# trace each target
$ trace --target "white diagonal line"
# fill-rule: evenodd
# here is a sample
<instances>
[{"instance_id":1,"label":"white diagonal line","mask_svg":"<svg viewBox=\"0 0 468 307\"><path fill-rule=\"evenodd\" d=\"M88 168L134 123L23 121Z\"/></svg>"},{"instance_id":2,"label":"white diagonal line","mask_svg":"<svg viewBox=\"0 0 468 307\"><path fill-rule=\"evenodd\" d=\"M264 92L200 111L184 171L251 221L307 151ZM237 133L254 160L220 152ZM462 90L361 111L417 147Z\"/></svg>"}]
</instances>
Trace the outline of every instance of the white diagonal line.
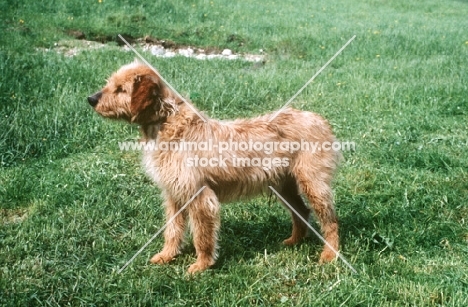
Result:
<instances>
[{"instance_id":1,"label":"white diagonal line","mask_svg":"<svg viewBox=\"0 0 468 307\"><path fill-rule=\"evenodd\" d=\"M156 233L143 246L127 263L119 269L118 274L119 274L137 257L154 239L171 223L172 223L175 218L193 201L206 187L207 186L204 186L198 190L198 192L193 195L184 205L180 210L175 213L175 215L170 218L164 226L159 229L157 233Z\"/></svg>"},{"instance_id":2,"label":"white diagonal line","mask_svg":"<svg viewBox=\"0 0 468 307\"><path fill-rule=\"evenodd\" d=\"M129 44L127 40L125 40L119 33L118 36L136 55L147 65L147 66L151 68L164 83L181 99L191 108L194 113L195 113L206 123L207 121L203 115L190 103L176 90L168 83L152 65L134 48Z\"/></svg>"},{"instance_id":3,"label":"white diagonal line","mask_svg":"<svg viewBox=\"0 0 468 307\"><path fill-rule=\"evenodd\" d=\"M270 118L269 121L270 122L280 114L283 110L287 108L290 103L311 83L334 59L355 39L356 35L354 35L336 54L324 65L320 68L312 78L294 95L289 99L290 100Z\"/></svg>"},{"instance_id":4,"label":"white diagonal line","mask_svg":"<svg viewBox=\"0 0 468 307\"><path fill-rule=\"evenodd\" d=\"M333 248L330 243L324 239L322 235L311 226L308 221L305 220L288 202L271 186L268 187L276 194L276 196L279 198L288 206L290 210L300 218L314 233L317 237L327 245L354 273L358 273L357 272L345 258L337 251Z\"/></svg>"}]
</instances>

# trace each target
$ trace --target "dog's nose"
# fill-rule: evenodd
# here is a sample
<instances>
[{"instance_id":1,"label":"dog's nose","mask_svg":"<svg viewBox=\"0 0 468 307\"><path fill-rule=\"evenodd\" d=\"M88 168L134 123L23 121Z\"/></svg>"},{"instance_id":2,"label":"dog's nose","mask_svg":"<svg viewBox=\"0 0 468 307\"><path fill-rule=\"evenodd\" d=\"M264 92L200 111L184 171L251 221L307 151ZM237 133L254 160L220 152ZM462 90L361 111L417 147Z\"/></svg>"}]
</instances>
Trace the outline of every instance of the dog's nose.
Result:
<instances>
[{"instance_id":1,"label":"dog's nose","mask_svg":"<svg viewBox=\"0 0 468 307\"><path fill-rule=\"evenodd\" d=\"M95 107L98 103L102 95L102 92L100 91L87 98L87 99L89 103L92 107Z\"/></svg>"}]
</instances>

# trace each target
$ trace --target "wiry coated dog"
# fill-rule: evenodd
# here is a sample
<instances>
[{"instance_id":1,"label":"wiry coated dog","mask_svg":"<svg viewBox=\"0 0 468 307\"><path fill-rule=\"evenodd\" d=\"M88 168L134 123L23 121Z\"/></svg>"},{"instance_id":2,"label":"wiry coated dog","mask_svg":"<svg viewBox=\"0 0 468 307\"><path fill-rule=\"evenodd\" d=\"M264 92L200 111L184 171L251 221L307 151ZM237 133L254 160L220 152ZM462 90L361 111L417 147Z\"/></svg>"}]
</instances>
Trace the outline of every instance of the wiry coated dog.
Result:
<instances>
[{"instance_id":1,"label":"wiry coated dog","mask_svg":"<svg viewBox=\"0 0 468 307\"><path fill-rule=\"evenodd\" d=\"M189 267L189 273L205 270L214 264L217 254L217 238L220 226L220 203L257 195L267 191L269 185L275 188L284 198L307 221L311 212L299 194L304 195L309 201L320 223L323 236L334 250L338 250L338 224L332 200L331 180L339 159L339 153L333 150L309 151L278 148L268 154L260 150L243 150L234 147L222 152L215 150L164 150L158 148L144 153L144 165L149 175L163 191L167 219L172 218L181 207L202 187L206 187L188 206L184 213L177 215L164 231L165 243L162 251L151 258L152 263L163 264L172 261L180 252L184 237L184 229L187 218L190 224L197 256L196 262ZM210 140L214 143L225 141L273 143L306 141L320 143L336 141L326 120L314 113L288 109L280 113L270 122L272 113L252 119L243 119L227 122L206 118L206 122L189 106L166 86L152 69L136 61L121 68L111 76L104 88L88 98L89 104L103 117L125 120L140 125L144 139L159 144L174 142L206 142ZM288 245L295 244L306 235L307 227L292 211L292 236L283 242ZM237 165L236 160L250 161L261 160L266 158L279 159L267 167L247 164ZM335 258L337 254L326 244L319 262L328 262ZM223 161L218 164L193 165L193 161L204 161Z\"/></svg>"}]
</instances>

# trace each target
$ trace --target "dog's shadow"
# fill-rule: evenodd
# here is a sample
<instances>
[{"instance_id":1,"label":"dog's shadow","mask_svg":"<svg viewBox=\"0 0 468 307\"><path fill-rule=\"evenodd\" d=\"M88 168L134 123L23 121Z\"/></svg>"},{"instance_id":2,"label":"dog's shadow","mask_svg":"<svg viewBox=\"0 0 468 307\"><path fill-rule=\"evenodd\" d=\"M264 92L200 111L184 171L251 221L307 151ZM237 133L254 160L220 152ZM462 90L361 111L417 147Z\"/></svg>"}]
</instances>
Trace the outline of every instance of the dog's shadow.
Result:
<instances>
[{"instance_id":1,"label":"dog's shadow","mask_svg":"<svg viewBox=\"0 0 468 307\"><path fill-rule=\"evenodd\" d=\"M300 248L303 244L308 245L307 250L312 253L310 258L318 260L324 244L310 229L307 236L294 246L285 245L283 241L291 236L292 222L289 214L279 215L270 214L265 218L260 221L245 220L241 219L223 218L220 234L218 251L219 255L216 263L213 269L218 269L231 262L238 263L247 262L258 257L266 252L269 255L274 255L288 249L292 250ZM351 227L342 227L341 239L340 241L343 246L347 244L349 238L348 237L352 232ZM320 233L320 227L313 215L309 220L310 226ZM341 221L346 226L348 218L344 217Z\"/></svg>"},{"instance_id":2,"label":"dog's shadow","mask_svg":"<svg viewBox=\"0 0 468 307\"><path fill-rule=\"evenodd\" d=\"M219 238L218 260L214 268L220 268L225 264L231 262L239 263L248 261L257 258L266 252L271 255L286 249L293 249L302 244L309 244L315 246L318 252L322 247L320 240L315 235L310 234L295 246L288 246L282 243L284 240L290 237L292 229L292 222L290 217L287 213L280 215L270 213L259 218L247 219L227 217L223 217L221 227ZM316 230L318 226L311 218L311 224Z\"/></svg>"}]
</instances>

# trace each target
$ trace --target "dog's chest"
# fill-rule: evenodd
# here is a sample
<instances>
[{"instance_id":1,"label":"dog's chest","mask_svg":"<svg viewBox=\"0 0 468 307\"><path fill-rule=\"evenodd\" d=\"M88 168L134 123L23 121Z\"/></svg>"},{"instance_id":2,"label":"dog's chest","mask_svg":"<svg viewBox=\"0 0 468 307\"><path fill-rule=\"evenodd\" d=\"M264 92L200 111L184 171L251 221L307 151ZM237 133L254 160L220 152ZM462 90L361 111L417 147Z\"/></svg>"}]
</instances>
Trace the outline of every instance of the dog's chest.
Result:
<instances>
[{"instance_id":1,"label":"dog's chest","mask_svg":"<svg viewBox=\"0 0 468 307\"><path fill-rule=\"evenodd\" d=\"M154 156L154 152L150 151L145 151L143 154L143 158L142 162L144 169L145 167L146 172L151 179L155 181L156 184L160 184L160 176L159 169L157 161Z\"/></svg>"}]
</instances>

